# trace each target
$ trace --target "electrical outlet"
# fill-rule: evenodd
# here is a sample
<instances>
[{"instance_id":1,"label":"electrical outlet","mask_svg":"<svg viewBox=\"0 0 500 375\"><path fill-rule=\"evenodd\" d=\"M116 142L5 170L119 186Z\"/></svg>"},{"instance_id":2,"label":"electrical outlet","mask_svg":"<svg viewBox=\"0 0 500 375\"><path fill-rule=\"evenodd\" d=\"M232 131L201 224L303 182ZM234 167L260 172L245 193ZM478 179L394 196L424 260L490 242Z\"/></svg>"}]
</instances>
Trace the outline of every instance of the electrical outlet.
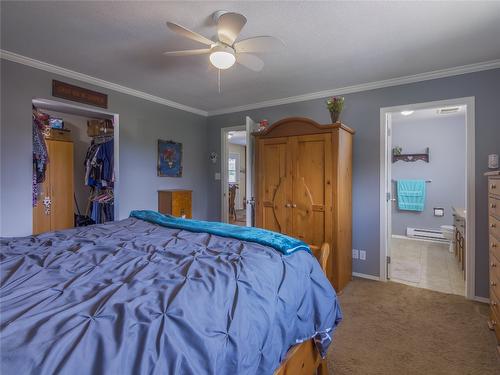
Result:
<instances>
[{"instance_id":1,"label":"electrical outlet","mask_svg":"<svg viewBox=\"0 0 500 375\"><path fill-rule=\"evenodd\" d=\"M359 251L360 260L366 260L366 251L362 250Z\"/></svg>"},{"instance_id":2,"label":"electrical outlet","mask_svg":"<svg viewBox=\"0 0 500 375\"><path fill-rule=\"evenodd\" d=\"M352 252L352 258L354 259L358 259L359 257L359 250L355 249L353 249Z\"/></svg>"}]
</instances>

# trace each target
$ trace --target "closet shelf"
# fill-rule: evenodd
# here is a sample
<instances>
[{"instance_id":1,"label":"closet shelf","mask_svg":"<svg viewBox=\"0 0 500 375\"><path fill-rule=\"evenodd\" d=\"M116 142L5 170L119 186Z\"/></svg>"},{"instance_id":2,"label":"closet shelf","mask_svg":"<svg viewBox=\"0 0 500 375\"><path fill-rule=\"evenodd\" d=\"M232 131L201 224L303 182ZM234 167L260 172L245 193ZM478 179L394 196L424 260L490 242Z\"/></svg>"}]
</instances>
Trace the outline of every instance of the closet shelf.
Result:
<instances>
[{"instance_id":1,"label":"closet shelf","mask_svg":"<svg viewBox=\"0 0 500 375\"><path fill-rule=\"evenodd\" d=\"M400 160L406 162L414 162L420 160L429 163L429 148L426 148L426 152L425 153L405 154L392 154L392 163L394 163Z\"/></svg>"}]
</instances>

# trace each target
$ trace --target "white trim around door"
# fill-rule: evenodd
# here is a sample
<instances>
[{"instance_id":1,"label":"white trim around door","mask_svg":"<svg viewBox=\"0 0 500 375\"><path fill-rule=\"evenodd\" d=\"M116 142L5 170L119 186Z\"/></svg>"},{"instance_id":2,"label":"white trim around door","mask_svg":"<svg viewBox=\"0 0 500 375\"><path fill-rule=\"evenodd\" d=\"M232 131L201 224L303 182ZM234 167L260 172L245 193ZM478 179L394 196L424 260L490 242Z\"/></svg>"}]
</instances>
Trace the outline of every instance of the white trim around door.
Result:
<instances>
[{"instance_id":1,"label":"white trim around door","mask_svg":"<svg viewBox=\"0 0 500 375\"><path fill-rule=\"evenodd\" d=\"M221 128L221 159L220 163L221 167L221 213L220 218L221 222L229 223L228 211L229 207L228 200L228 163L227 165L228 157L228 140L227 142L228 133L234 131L246 131L246 125L239 125L236 126Z\"/></svg>"},{"instance_id":2,"label":"white trim around door","mask_svg":"<svg viewBox=\"0 0 500 375\"><path fill-rule=\"evenodd\" d=\"M388 179L391 151L388 143L390 114L404 110L415 110L442 107L466 105L466 154L467 158L466 167L466 254L466 285L465 298L477 300L475 293L475 97L466 97L461 98L381 108L380 112L380 281L387 281L387 260L390 224L389 220L390 216L387 193L391 191Z\"/></svg>"}]
</instances>

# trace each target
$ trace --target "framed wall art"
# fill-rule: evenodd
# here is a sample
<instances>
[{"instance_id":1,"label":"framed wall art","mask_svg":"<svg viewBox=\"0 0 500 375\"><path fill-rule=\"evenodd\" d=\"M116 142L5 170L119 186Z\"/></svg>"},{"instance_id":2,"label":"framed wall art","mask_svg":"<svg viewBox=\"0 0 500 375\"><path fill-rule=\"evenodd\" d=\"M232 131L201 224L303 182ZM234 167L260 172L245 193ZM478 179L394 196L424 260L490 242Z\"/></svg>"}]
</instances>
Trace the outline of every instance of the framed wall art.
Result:
<instances>
[{"instance_id":1,"label":"framed wall art","mask_svg":"<svg viewBox=\"0 0 500 375\"><path fill-rule=\"evenodd\" d=\"M175 142L170 140L162 140L158 139L158 154L157 175L161 177L182 177L182 143Z\"/></svg>"}]
</instances>

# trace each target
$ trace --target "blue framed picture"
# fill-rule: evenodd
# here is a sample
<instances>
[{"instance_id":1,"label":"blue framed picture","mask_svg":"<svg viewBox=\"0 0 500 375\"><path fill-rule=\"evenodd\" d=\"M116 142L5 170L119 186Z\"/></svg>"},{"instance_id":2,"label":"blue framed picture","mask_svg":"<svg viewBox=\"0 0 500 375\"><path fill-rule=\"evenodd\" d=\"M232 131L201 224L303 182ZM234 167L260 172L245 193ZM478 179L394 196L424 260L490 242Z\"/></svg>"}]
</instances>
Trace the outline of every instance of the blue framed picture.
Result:
<instances>
[{"instance_id":1,"label":"blue framed picture","mask_svg":"<svg viewBox=\"0 0 500 375\"><path fill-rule=\"evenodd\" d=\"M168 141L158 139L158 159L157 172L158 176L163 177L182 177L182 143L180 143L169 140Z\"/></svg>"}]
</instances>

